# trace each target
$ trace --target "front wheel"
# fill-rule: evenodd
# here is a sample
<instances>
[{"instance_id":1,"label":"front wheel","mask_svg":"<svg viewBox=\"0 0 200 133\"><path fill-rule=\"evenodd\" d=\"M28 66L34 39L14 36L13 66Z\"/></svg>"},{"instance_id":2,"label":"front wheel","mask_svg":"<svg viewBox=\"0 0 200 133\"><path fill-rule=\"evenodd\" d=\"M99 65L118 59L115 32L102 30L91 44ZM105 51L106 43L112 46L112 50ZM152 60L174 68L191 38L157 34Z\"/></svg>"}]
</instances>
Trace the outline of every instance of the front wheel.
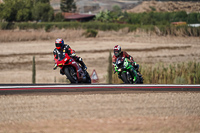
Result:
<instances>
[{"instance_id":1,"label":"front wheel","mask_svg":"<svg viewBox=\"0 0 200 133\"><path fill-rule=\"evenodd\" d=\"M76 72L75 68L74 68L70 66L71 67L65 67L64 70L65 74L71 83L78 83L77 73Z\"/></svg>"},{"instance_id":2,"label":"front wheel","mask_svg":"<svg viewBox=\"0 0 200 133\"><path fill-rule=\"evenodd\" d=\"M127 84L132 84L133 82L132 78L129 72L123 72L121 75L123 82Z\"/></svg>"}]
</instances>

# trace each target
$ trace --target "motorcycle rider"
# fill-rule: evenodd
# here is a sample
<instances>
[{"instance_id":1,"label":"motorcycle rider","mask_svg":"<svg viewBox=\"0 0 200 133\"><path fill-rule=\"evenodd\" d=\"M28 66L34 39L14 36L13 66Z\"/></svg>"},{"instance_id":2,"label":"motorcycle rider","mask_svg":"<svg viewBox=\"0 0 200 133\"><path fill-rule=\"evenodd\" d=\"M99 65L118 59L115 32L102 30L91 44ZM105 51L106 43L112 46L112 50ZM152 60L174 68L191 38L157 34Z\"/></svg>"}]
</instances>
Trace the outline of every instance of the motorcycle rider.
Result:
<instances>
[{"instance_id":1,"label":"motorcycle rider","mask_svg":"<svg viewBox=\"0 0 200 133\"><path fill-rule=\"evenodd\" d=\"M117 45L115 47L114 45L113 51L114 49L114 54L112 58L113 66L114 68L114 64L115 64L118 57L122 57L127 58L129 59L132 65L135 69L136 70L130 69L133 71L131 71L133 75L134 73L134 75L137 79L137 72L135 71L138 71L139 65L135 63L134 64L134 60L132 56L130 55L125 51L121 51L121 46ZM114 72L115 74L115 69ZM121 78L120 76L119 78Z\"/></svg>"},{"instance_id":2,"label":"motorcycle rider","mask_svg":"<svg viewBox=\"0 0 200 133\"><path fill-rule=\"evenodd\" d=\"M53 69L55 70L57 67L57 61L60 60L64 59L65 55L66 52L70 57L72 57L76 62L80 63L83 70L87 70L87 68L81 57L76 56L75 51L72 49L71 49L69 45L65 44L64 45L64 40L60 38L58 38L57 40L56 38L55 45L56 47L53 52L54 56L54 58L55 64ZM61 69L60 73L63 75L64 73Z\"/></svg>"}]
</instances>

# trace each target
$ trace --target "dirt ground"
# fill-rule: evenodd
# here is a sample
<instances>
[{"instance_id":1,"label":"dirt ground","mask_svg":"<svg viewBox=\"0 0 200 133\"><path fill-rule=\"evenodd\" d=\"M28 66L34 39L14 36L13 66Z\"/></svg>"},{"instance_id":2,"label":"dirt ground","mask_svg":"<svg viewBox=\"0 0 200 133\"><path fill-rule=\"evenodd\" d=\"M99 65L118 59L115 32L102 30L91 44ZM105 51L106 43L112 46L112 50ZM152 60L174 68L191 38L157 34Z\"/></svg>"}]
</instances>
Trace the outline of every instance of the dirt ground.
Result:
<instances>
[{"instance_id":1,"label":"dirt ground","mask_svg":"<svg viewBox=\"0 0 200 133\"><path fill-rule=\"evenodd\" d=\"M179 93L174 92L156 93L128 93L125 92L117 94L83 94L71 95L65 94L21 95L0 95L0 133L28 133L26 132L34 133L38 132L47 133L51 132L62 133L91 133L95 132L102 133L109 133L113 132L118 133L165 133L174 132L172 133L183 132L196 133L200 132L200 93L185 92ZM169 63L174 63L191 61L195 60L200 61L200 37L172 37L168 36L164 37L144 33L140 32L128 33L124 30L117 32L100 32L96 38L86 38L82 36L83 31L68 30L52 31L47 33L44 31L23 31L15 30L13 31L0 31L0 45L1 49L0 60L0 83L31 83L32 73L32 59L34 55L36 59L36 83L62 83L66 80L64 76L59 75L59 69L55 70L52 69L54 64L52 52L54 48L54 42L57 37L61 37L75 50L77 55L82 57L86 64L90 75L94 68L99 78L99 83L106 83L106 79L108 62L109 51L116 45L121 45L123 49L133 56L136 62L140 64L147 63L156 63L160 62Z\"/></svg>"},{"instance_id":2,"label":"dirt ground","mask_svg":"<svg viewBox=\"0 0 200 133\"><path fill-rule=\"evenodd\" d=\"M70 45L76 52L78 56L82 57L87 67L90 75L95 68L99 79L99 83L106 83L108 63L109 51L111 50L113 56L112 48L116 45L121 45L122 49L126 51L133 56L135 61L140 64L147 63L157 63L161 62L168 63L173 63L193 61L194 60L198 62L200 61L200 37L184 37L158 36L151 34L143 33L139 31L132 33L126 32L126 29L124 29L118 32L111 31L109 32L103 32L99 31L97 38L86 38L81 34L85 31L79 30L55 30L47 33L43 30L39 31L21 31L17 30L7 31L0 31L0 45L1 49L0 60L0 83L32 83L32 62L33 56L35 56L36 62L36 83L61 83L66 81L65 76L59 75L59 69L53 70L54 63L52 54L54 47L55 49L54 43L56 38L61 37L65 40L65 43Z\"/></svg>"},{"instance_id":3,"label":"dirt ground","mask_svg":"<svg viewBox=\"0 0 200 133\"><path fill-rule=\"evenodd\" d=\"M118 94L84 94L70 95L66 94L38 95L0 95L0 133L69 133L147 133L200 133L200 93L189 92L141 93L127 93L123 92ZM195 60L200 61L200 37L174 37L168 36L164 37L151 34L147 34L139 31L132 33L127 33L126 28L118 32L100 32L96 38L84 38L81 34L85 31L79 30L54 30L47 33L43 30L38 31L30 30L23 31L15 30L0 31L0 45L1 49L0 58L0 83L31 83L32 73L32 57L36 56L36 83L63 83L66 77L59 75L59 70L52 70L54 64L52 52L54 48L54 42L56 38L61 37L76 51L77 55L82 57L88 68L90 74L95 69L99 78L99 83L106 83L106 79L108 62L109 51L116 45L121 45L123 49L133 56L136 62L140 64L147 63L156 63L160 62L169 63L175 63L191 61ZM129 12L146 11L151 10L149 6L154 7L160 12L164 8L168 11L172 11L166 7L180 8L173 5L159 5L159 3L152 3L146 4L146 6L144 1L142 5ZM199 11L198 3L189 8L187 4L182 5L178 3L177 5Z\"/></svg>"},{"instance_id":4,"label":"dirt ground","mask_svg":"<svg viewBox=\"0 0 200 133\"><path fill-rule=\"evenodd\" d=\"M127 93L115 94L87 94L69 95L65 94L59 95L10 95L0 96L0 133L39 133L37 132L46 133L95 133L161 133L200 133L200 93L183 92L179 93L174 92L158 93L133 93L125 94Z\"/></svg>"}]
</instances>

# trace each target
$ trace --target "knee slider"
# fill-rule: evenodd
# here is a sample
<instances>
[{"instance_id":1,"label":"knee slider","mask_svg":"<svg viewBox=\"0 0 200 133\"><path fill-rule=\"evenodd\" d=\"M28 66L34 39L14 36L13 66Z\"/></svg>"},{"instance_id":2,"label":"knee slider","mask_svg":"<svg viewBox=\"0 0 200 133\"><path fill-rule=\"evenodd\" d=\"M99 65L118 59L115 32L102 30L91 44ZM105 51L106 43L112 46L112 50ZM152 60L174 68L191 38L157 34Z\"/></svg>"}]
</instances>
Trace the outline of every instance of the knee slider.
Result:
<instances>
[{"instance_id":1,"label":"knee slider","mask_svg":"<svg viewBox=\"0 0 200 133\"><path fill-rule=\"evenodd\" d=\"M78 60L81 62L82 60L82 58L80 56Z\"/></svg>"}]
</instances>

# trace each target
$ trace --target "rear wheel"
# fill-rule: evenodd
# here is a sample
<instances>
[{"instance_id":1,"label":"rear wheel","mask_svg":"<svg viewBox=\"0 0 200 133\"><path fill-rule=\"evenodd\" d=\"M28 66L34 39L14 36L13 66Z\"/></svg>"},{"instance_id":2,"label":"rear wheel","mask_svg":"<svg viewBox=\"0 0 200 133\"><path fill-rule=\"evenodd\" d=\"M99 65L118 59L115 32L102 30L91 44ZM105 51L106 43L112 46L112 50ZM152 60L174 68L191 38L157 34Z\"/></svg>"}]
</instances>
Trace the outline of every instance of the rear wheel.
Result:
<instances>
[{"instance_id":1,"label":"rear wheel","mask_svg":"<svg viewBox=\"0 0 200 133\"><path fill-rule=\"evenodd\" d=\"M132 78L130 74L131 73L124 72L124 74L123 72L121 76L123 81L123 82L127 84L132 84L133 83Z\"/></svg>"},{"instance_id":2,"label":"rear wheel","mask_svg":"<svg viewBox=\"0 0 200 133\"><path fill-rule=\"evenodd\" d=\"M91 79L87 71L85 72L86 74L86 79L85 83L91 84L89 83L91 83Z\"/></svg>"},{"instance_id":3,"label":"rear wheel","mask_svg":"<svg viewBox=\"0 0 200 133\"><path fill-rule=\"evenodd\" d=\"M140 74L139 70L137 74L139 79L139 84L143 84L143 79L142 74Z\"/></svg>"},{"instance_id":4,"label":"rear wheel","mask_svg":"<svg viewBox=\"0 0 200 133\"><path fill-rule=\"evenodd\" d=\"M143 84L143 77L141 76L139 76L139 84Z\"/></svg>"},{"instance_id":5,"label":"rear wheel","mask_svg":"<svg viewBox=\"0 0 200 133\"><path fill-rule=\"evenodd\" d=\"M65 74L71 83L78 83L77 73L76 72L75 68L74 68L70 66L71 67L65 67L64 70Z\"/></svg>"}]
</instances>

